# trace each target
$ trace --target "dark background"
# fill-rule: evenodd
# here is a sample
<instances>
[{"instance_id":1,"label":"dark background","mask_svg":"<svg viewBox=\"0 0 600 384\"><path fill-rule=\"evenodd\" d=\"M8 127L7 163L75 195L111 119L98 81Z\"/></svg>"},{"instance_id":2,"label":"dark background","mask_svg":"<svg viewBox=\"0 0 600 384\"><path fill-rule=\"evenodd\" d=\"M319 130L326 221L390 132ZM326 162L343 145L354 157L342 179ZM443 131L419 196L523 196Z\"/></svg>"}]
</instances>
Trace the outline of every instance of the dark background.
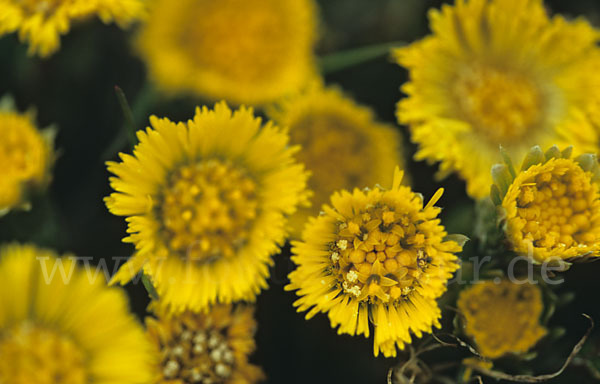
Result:
<instances>
[{"instance_id":1,"label":"dark background","mask_svg":"<svg viewBox=\"0 0 600 384\"><path fill-rule=\"evenodd\" d=\"M62 49L48 60L26 57L26 46L18 43L14 34L0 38L0 95L9 93L14 96L21 111L34 106L38 112L37 120L42 128L53 123L59 128L56 145L60 155L55 165L53 182L47 194L34 200L34 209L30 212L14 212L0 220L0 241L32 242L82 256L92 256L96 262L103 258L131 255L132 247L121 242L126 226L124 219L108 213L101 199L110 193L104 161L116 158L114 148L128 152L128 144L118 138L123 136L123 118L112 87L120 85L134 105L146 81L146 70L130 44L135 30L124 32L113 25L105 26L96 20L72 27L72 32L62 38ZM252 359L264 368L271 383L385 383L388 369L396 363L395 359L373 358L371 338L340 336L331 328L325 314L307 321L291 307L296 295L283 291L287 273L293 268L287 247L281 255L276 256L269 289L261 294L257 301L258 349ZM442 1L402 0L321 0L321 40L317 49L319 55L372 44L393 41L412 41L429 33L426 12L429 7L438 7ZM567 334L559 342L542 349L539 357L531 363L542 373L556 371L589 324L579 314L588 313L600 323L600 308L598 302L600 263L573 266L564 276L566 281L559 292L575 291L576 297L571 305L558 311L551 324L567 327ZM399 87L406 79L406 72L385 56L325 76L328 84L338 84L358 101L373 108L381 120L395 124L395 104L400 97ZM436 168L410 161L408 166L414 189L429 197L441 186L447 191L438 205L446 207L442 215L449 232L470 234L473 215L473 204L464 193L464 184L454 176L437 184L432 178ZM147 105L145 116L136 116L138 128L145 127L149 113L165 116L177 121L191 118L196 105L213 102L190 97L160 98ZM562 1L546 1L551 10L571 16L584 16L600 28L600 2L593 0ZM143 285L131 285L127 288L134 311L142 318L148 301ZM574 366L553 383L582 383L593 382L585 370ZM433 362L458 354L469 355L463 349L451 349L430 357ZM406 140L406 158L411 158L415 148L410 144L404 127L399 127ZM587 345L598 345L598 334Z\"/></svg>"}]
</instances>

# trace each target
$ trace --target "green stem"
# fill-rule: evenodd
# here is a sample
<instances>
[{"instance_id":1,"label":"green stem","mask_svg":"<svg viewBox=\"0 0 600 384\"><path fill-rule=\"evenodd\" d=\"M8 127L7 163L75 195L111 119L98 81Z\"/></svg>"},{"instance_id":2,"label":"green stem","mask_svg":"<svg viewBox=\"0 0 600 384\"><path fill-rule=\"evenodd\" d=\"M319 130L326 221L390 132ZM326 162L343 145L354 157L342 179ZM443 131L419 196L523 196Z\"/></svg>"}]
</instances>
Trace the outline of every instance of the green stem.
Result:
<instances>
[{"instance_id":1,"label":"green stem","mask_svg":"<svg viewBox=\"0 0 600 384\"><path fill-rule=\"evenodd\" d=\"M391 49L405 45L405 42L395 41L391 42L381 43L328 54L319 59L319 66L323 75L336 72L388 54Z\"/></svg>"},{"instance_id":2,"label":"green stem","mask_svg":"<svg viewBox=\"0 0 600 384\"><path fill-rule=\"evenodd\" d=\"M125 118L125 127L128 134L129 140L132 147L136 144L136 137L135 132L136 130L132 111L130 107L126 97L123 91L119 86L115 86L115 92L119 103Z\"/></svg>"},{"instance_id":3,"label":"green stem","mask_svg":"<svg viewBox=\"0 0 600 384\"><path fill-rule=\"evenodd\" d=\"M136 130L136 126L135 122L139 122L145 120L149 110L156 102L158 94L150 84L146 83L143 88L139 91L138 96L135 100L130 109L124 94L121 89L115 86L115 90L120 105L125 116L125 123L123 128L117 134L102 155L101 160L104 161L111 159L121 150L126 147L128 140L132 147L137 143L137 138L135 134Z\"/></svg>"},{"instance_id":4,"label":"green stem","mask_svg":"<svg viewBox=\"0 0 600 384\"><path fill-rule=\"evenodd\" d=\"M153 285L148 276L144 274L141 279L144 286L148 293L150 298L154 300L158 300L159 297L157 292Z\"/></svg>"}]
</instances>

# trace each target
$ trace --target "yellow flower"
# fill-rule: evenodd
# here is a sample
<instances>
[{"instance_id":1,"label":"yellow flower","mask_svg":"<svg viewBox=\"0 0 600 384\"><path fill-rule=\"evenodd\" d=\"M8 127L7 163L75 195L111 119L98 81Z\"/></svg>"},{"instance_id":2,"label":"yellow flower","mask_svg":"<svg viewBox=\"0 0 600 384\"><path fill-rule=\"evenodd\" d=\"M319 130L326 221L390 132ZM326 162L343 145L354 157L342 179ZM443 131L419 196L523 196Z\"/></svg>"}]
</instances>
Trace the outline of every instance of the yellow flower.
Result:
<instances>
[{"instance_id":1,"label":"yellow flower","mask_svg":"<svg viewBox=\"0 0 600 384\"><path fill-rule=\"evenodd\" d=\"M502 218L505 224L505 231L512 249L518 253L532 257L534 261L541 262L554 258L572 261L580 257L596 257L600 255L600 195L598 183L600 179L600 168L595 155L587 154L571 159L571 146L562 152L556 146L552 147L544 154L539 146L532 148L526 157L519 173L514 170L508 158L508 163L494 166L493 173L496 184L492 187L492 197L496 205L502 206Z\"/></svg>"},{"instance_id":2,"label":"yellow flower","mask_svg":"<svg viewBox=\"0 0 600 384\"><path fill-rule=\"evenodd\" d=\"M540 289L535 285L527 283L523 284L514 284L506 279L498 283L487 281L478 283L466 289L461 292L457 303L459 311L464 317L466 334L470 336L476 343L479 351L482 355L491 359L496 359L508 353L520 354L529 351L546 333L546 329L540 325L540 319L543 309L542 295Z\"/></svg>"},{"instance_id":3,"label":"yellow flower","mask_svg":"<svg viewBox=\"0 0 600 384\"><path fill-rule=\"evenodd\" d=\"M391 185L393 171L396 165L403 163L400 148L402 144L400 135L390 126L376 122L370 109L360 106L336 89L323 89L314 87L305 93L290 99L269 111L270 116L279 124L290 128L290 135L292 143L300 145L299 160L306 165L311 174L308 185L314 193L312 208L301 209L291 220L295 236L299 237L308 217L318 214L323 204L327 203L331 194L336 190L370 186L380 183L386 187Z\"/></svg>"},{"instance_id":4,"label":"yellow flower","mask_svg":"<svg viewBox=\"0 0 600 384\"><path fill-rule=\"evenodd\" d=\"M489 170L499 159L497 150L500 143L511 156L521 158L533 145L540 144L545 147L555 144L562 146L573 144L578 151L591 151L598 135L586 115L589 108L598 109L600 93L600 51L597 47L600 33L582 19L567 21L562 16L548 17L541 0L456 0L456 6L444 6L441 11L430 11L430 22L433 34L407 47L395 50L397 62L409 70L410 80L401 89L409 96L399 102L397 113L399 121L410 126L413 141L420 145L415 159L440 162L440 177L456 171L466 181L468 194L475 198L484 198L491 182Z\"/></svg>"},{"instance_id":5,"label":"yellow flower","mask_svg":"<svg viewBox=\"0 0 600 384\"><path fill-rule=\"evenodd\" d=\"M254 308L249 306L239 306L233 310L232 305L219 305L212 307L207 313L197 313L188 311L175 315L169 314L155 302L151 305L157 317L146 318L148 336L162 357L158 369L158 377L154 382L169 384L202 383L251 384L265 378L262 369L248 362L248 355L256 349L253 337L257 325L253 317Z\"/></svg>"},{"instance_id":6,"label":"yellow flower","mask_svg":"<svg viewBox=\"0 0 600 384\"><path fill-rule=\"evenodd\" d=\"M139 143L134 150L134 156L122 154L120 163L108 162L108 168L115 176L109 180L116 192L105 200L112 214L127 216L129 236L124 241L135 243L136 255L122 267L112 281L126 283L142 268L151 276L161 299L175 310L199 310L216 301L252 300L261 288L265 288L272 254L277 253L286 236L287 216L295 213L297 205L306 203L309 194L305 191L307 174L292 156L299 148L287 146L289 135L269 122L261 127L261 120L254 117L251 109L241 108L233 114L225 103L218 103L213 110L197 108L194 118L186 123L174 123L166 119L150 118L152 128L138 132Z\"/></svg>"},{"instance_id":7,"label":"yellow flower","mask_svg":"<svg viewBox=\"0 0 600 384\"><path fill-rule=\"evenodd\" d=\"M88 19L96 15L105 23L116 21L121 27L125 27L134 21L143 17L146 11L145 0L0 0L0 36L9 33L18 32L20 40L29 42L28 54L47 57L59 49L60 43L60 36L65 34L69 31L71 23Z\"/></svg>"},{"instance_id":8,"label":"yellow flower","mask_svg":"<svg viewBox=\"0 0 600 384\"><path fill-rule=\"evenodd\" d=\"M302 234L302 241L292 243L293 261L299 266L289 276L291 282L285 289L296 290L300 297L294 304L301 311L311 310L306 315L307 320L319 312L327 312L332 327L339 326L338 333L369 335L369 318L374 322L374 355L378 355L380 351L387 357L396 355L396 345L401 349L411 341L411 333L418 337L424 332L431 332L433 326L439 327L440 310L435 300L446 290L446 282L458 268L457 257L453 254L463 249L457 242L447 239L445 230L437 216L441 209L433 206L441 196L442 189L424 207L423 198L408 187L400 185L403 176L400 170L396 169L391 190L384 190L379 187L363 191L355 189L352 194L344 190L331 196L331 206L324 205L324 214L310 219Z\"/></svg>"},{"instance_id":9,"label":"yellow flower","mask_svg":"<svg viewBox=\"0 0 600 384\"><path fill-rule=\"evenodd\" d=\"M0 176L0 216L13 208L29 208L28 194L46 186L50 180L50 170L54 157L52 148L54 134L52 129L47 129L43 131L37 131L32 113L21 114L15 111L11 99L5 98L0 101L0 164L2 164L2 176Z\"/></svg>"},{"instance_id":10,"label":"yellow flower","mask_svg":"<svg viewBox=\"0 0 600 384\"><path fill-rule=\"evenodd\" d=\"M156 0L152 5L150 16L139 37L138 47L149 68L150 74L159 87L168 92L191 92L213 100L225 99L232 103L263 104L290 93L296 92L317 74L313 49L316 38L316 7L313 0L219 0Z\"/></svg>"},{"instance_id":11,"label":"yellow flower","mask_svg":"<svg viewBox=\"0 0 600 384\"><path fill-rule=\"evenodd\" d=\"M152 378L150 372L154 360L151 345L145 337L142 327L128 311L126 295L121 291L107 287L102 278L92 279L93 273L86 273L77 267L73 257L57 259L54 252L25 245L10 245L0 248L0 309L0 383L23 384L53 384L58 383L81 384L145 384Z\"/></svg>"}]
</instances>

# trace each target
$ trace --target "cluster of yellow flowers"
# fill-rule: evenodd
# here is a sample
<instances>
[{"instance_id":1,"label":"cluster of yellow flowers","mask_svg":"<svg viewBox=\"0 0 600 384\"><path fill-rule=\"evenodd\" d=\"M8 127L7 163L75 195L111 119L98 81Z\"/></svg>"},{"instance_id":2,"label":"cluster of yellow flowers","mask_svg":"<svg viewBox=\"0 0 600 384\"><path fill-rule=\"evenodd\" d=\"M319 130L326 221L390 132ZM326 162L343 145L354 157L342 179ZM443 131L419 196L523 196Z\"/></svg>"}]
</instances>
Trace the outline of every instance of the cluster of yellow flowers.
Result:
<instances>
[{"instance_id":1,"label":"cluster of yellow flowers","mask_svg":"<svg viewBox=\"0 0 600 384\"><path fill-rule=\"evenodd\" d=\"M127 241L136 247L131 259L119 269L108 285L129 283L141 272L154 289L145 331L129 311L121 289L91 280L72 258L29 245L8 245L0 248L0 281L12 288L0 291L0 384L169 383L255 383L266 376L248 360L255 347L253 302L267 285L273 256L279 253L289 238L295 267L285 288L296 293L298 311L307 311L307 320L323 311L340 334L373 336L373 355L395 356L415 339L442 327L439 300L459 265L465 236L449 235L440 220L442 188L427 199L408 186L401 137L396 127L378 121L371 109L359 105L338 88L323 85L313 50L317 38L317 9L312 0L0 0L0 35L17 31L20 39L29 42L29 53L45 57L57 51L60 37L73 23L97 15L122 26L141 22L135 42L138 54L146 61L150 79L165 94L184 93L210 101L220 100L213 107L198 107L190 121L176 122L151 115L149 127L136 133L138 142L131 154L119 154L119 160L106 163L114 192L104 199L109 212L127 219ZM466 183L466 194L481 201L491 194L507 256L523 255L538 264L560 261L562 264L600 256L600 168L595 155L600 132L600 32L585 21L550 17L541 0L457 0L455 5L430 12L432 35L394 51L393 56L408 72L410 80L401 89L407 95L398 102L397 121L408 126L412 140L418 147L415 159L440 163L439 176L456 172ZM525 354L549 332L540 319L544 311L544 291L531 282L520 286L505 278L478 282L460 291L457 306L461 315L462 332L474 342L483 359ZM0 215L29 207L33 196L47 187L55 158L52 129L37 130L33 112L20 113L9 99L0 102ZM252 106L263 109L269 121L256 116ZM524 162L517 171L512 159Z\"/></svg>"}]
</instances>

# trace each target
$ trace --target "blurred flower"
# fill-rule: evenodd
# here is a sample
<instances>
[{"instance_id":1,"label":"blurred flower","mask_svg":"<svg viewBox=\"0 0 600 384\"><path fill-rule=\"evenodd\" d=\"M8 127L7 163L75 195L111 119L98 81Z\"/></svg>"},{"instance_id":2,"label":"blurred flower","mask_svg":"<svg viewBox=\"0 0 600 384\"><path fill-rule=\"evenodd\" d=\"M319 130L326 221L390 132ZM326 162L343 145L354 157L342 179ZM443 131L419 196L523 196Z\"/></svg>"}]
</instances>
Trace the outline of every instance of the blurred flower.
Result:
<instances>
[{"instance_id":1,"label":"blurred flower","mask_svg":"<svg viewBox=\"0 0 600 384\"><path fill-rule=\"evenodd\" d=\"M253 315L253 307L245 306L232 309L231 305L218 305L203 313L196 313L188 311L172 316L153 302L153 309L158 318L150 317L146 319L147 331L150 339L158 350L161 358L157 383L174 384L197 383L250 384L265 378L261 368L249 363L247 356L255 350L254 336L256 325Z\"/></svg>"},{"instance_id":2,"label":"blurred flower","mask_svg":"<svg viewBox=\"0 0 600 384\"><path fill-rule=\"evenodd\" d=\"M69 31L71 22L78 22L98 15L104 23L117 22L121 27L125 27L134 21L143 17L146 11L145 0L0 0L0 36L7 33L18 32L20 40L29 42L28 54L47 57L59 49L60 43L60 35L64 35Z\"/></svg>"},{"instance_id":3,"label":"blurred flower","mask_svg":"<svg viewBox=\"0 0 600 384\"><path fill-rule=\"evenodd\" d=\"M128 217L130 236L124 240L136 244L136 254L113 278L114 282L127 283L142 267L150 275L160 297L175 310L199 310L216 301L251 300L266 284L272 254L277 253L286 236L287 216L294 213L299 204L306 203L309 194L305 189L308 175L293 157L298 148L288 146L289 135L269 122L261 128L261 120L254 117L252 111L243 107L233 113L225 103L218 103L213 110L197 108L194 119L184 123L174 123L166 119L150 118L152 128L138 132L139 143L134 150L134 156L121 154L121 163L108 162L108 170L117 176L110 179L111 185L117 192L106 198L107 207L114 214Z\"/></svg>"},{"instance_id":4,"label":"blurred flower","mask_svg":"<svg viewBox=\"0 0 600 384\"><path fill-rule=\"evenodd\" d=\"M384 190L379 187L363 191L356 189L351 193L344 191L333 193L330 206L323 206L324 214L310 219L302 234L302 241L292 243L293 261L299 266L289 276L291 282L285 289L296 290L300 297L294 304L301 311L311 310L306 314L307 320L319 312L327 312L332 327L341 326L337 332L369 336L369 317L374 321L374 355L378 355L380 351L387 357L396 355L396 345L401 349L411 341L411 332L419 338L423 332L430 332L433 326L439 327L440 310L435 300L446 290L446 282L459 267L454 253L460 252L462 247L457 242L445 239L446 233L437 216L441 209L433 206L441 196L442 190L438 191L424 208L422 196L411 191L409 187L401 186L403 173L396 169L391 190Z\"/></svg>"},{"instance_id":5,"label":"blurred flower","mask_svg":"<svg viewBox=\"0 0 600 384\"><path fill-rule=\"evenodd\" d=\"M521 284L516 284L507 280L503 280L498 283L486 281L475 284L461 292L457 303L459 311L464 317L466 334L474 340L480 353L484 356L493 359L499 358L508 353L520 354L525 353L530 349L546 334L546 330L540 324L540 319L543 309L542 295L538 286L529 283Z\"/></svg>"},{"instance_id":6,"label":"blurred flower","mask_svg":"<svg viewBox=\"0 0 600 384\"><path fill-rule=\"evenodd\" d=\"M323 204L327 203L331 194L336 190L370 186L380 183L388 188L391 184L393 171L396 166L403 163L401 152L401 137L393 127L376 122L370 109L359 105L336 89L322 89L315 86L305 93L281 103L278 107L270 108L270 116L280 125L290 128L291 142L302 147L298 155L300 161L305 164L311 173L308 186L314 193L312 208L305 208L298 211L291 220L295 235L299 237L308 217L318 214Z\"/></svg>"},{"instance_id":7,"label":"blurred flower","mask_svg":"<svg viewBox=\"0 0 600 384\"><path fill-rule=\"evenodd\" d=\"M418 42L394 52L398 63L408 69L411 80L401 88L409 96L399 102L397 114L399 121L410 126L413 141L420 145L415 159L440 162L440 177L456 171L466 181L468 194L475 198L484 198L491 183L489 168L499 160L497 149L500 143L511 156L521 158L535 143L544 146L573 144L578 152L593 150L598 135L586 115L589 109L597 109L600 96L600 51L597 47L600 33L582 19L568 21L559 15L549 19L541 0L457 0L456 6L443 6L441 11L430 11L431 35Z\"/></svg>"},{"instance_id":8,"label":"blurred flower","mask_svg":"<svg viewBox=\"0 0 600 384\"><path fill-rule=\"evenodd\" d=\"M91 279L91 275L78 268L72 258L58 259L53 252L24 245L10 245L0 248L0 281L4 287L0 291L0 383L29 384L67 383L74 384L97 384L120 383L141 384L149 382L153 356L150 343L146 340L141 326L127 310L127 300L125 294L117 289L107 288L103 278Z\"/></svg>"},{"instance_id":9,"label":"blurred flower","mask_svg":"<svg viewBox=\"0 0 600 384\"><path fill-rule=\"evenodd\" d=\"M571 261L575 258L585 256L598 256L600 252L600 197L598 182L600 178L600 169L595 155L587 154L571 159L571 146L562 152L556 146L552 147L544 154L539 146L535 146L528 153L519 172L514 171L510 162L494 166L493 172L495 183L492 189L492 198L496 204L502 207L502 218L505 222L505 231L512 249L520 254L532 256L535 261L542 262L554 257Z\"/></svg>"},{"instance_id":10,"label":"blurred flower","mask_svg":"<svg viewBox=\"0 0 600 384\"><path fill-rule=\"evenodd\" d=\"M262 104L297 91L316 75L313 47L316 39L316 9L313 0L219 0L156 0L152 5L150 18L141 32L138 42L139 51L147 63L151 76L161 89L171 92L192 92L213 100L225 99L231 103Z\"/></svg>"},{"instance_id":11,"label":"blurred flower","mask_svg":"<svg viewBox=\"0 0 600 384\"><path fill-rule=\"evenodd\" d=\"M54 130L49 128L39 132L35 126L33 113L21 114L15 111L12 99L5 97L0 102L0 164L2 164L2 174L0 178L0 216L11 209L18 208L29 208L28 194L46 186L51 179L50 171L54 158L53 150Z\"/></svg>"}]
</instances>

